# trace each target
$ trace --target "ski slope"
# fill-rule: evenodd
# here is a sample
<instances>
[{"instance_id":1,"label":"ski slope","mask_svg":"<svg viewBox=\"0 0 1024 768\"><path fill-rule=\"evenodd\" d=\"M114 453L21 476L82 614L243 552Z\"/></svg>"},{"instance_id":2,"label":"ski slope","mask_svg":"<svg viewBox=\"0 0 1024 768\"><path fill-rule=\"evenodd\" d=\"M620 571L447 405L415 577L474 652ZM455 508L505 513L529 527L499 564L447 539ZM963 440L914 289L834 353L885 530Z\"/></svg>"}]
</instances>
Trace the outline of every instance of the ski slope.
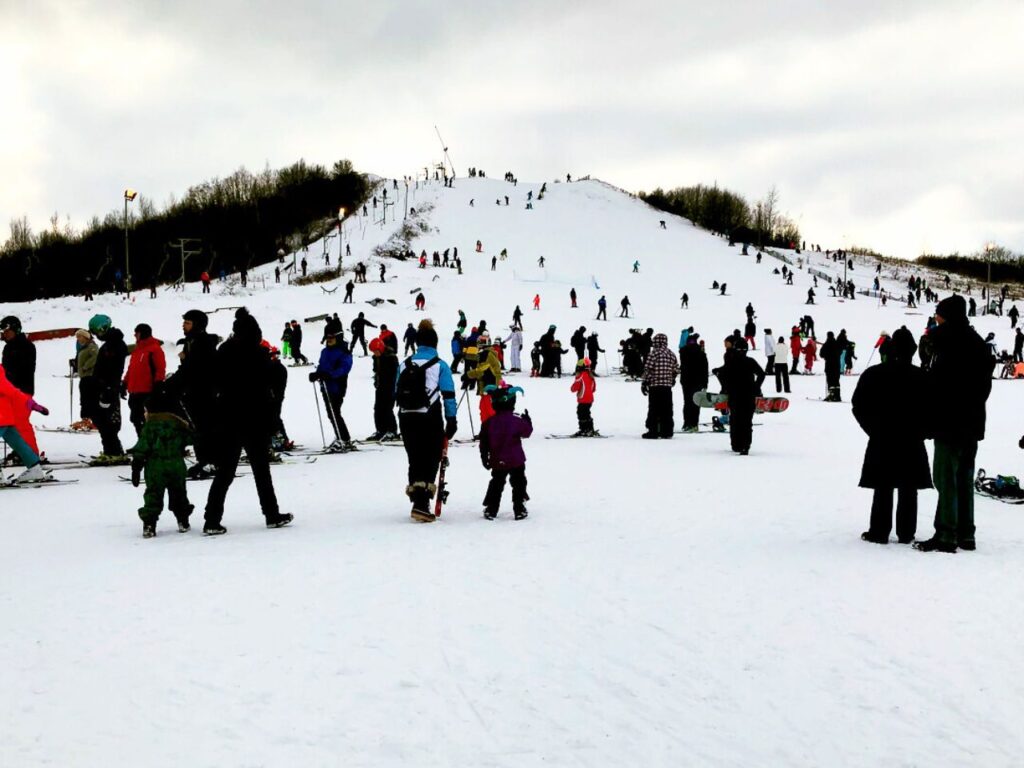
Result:
<instances>
[{"instance_id":1,"label":"ski slope","mask_svg":"<svg viewBox=\"0 0 1024 768\"><path fill-rule=\"evenodd\" d=\"M978 552L928 556L897 545L864 544L871 493L856 487L865 441L847 406L808 400L825 394L820 362L817 376L795 378L787 413L757 416L751 456L730 452L727 435L677 435L673 441L642 441L646 403L637 384L606 375L601 361L594 419L612 439L568 442L543 437L576 430L571 381L513 376L537 429L526 445L530 519L513 523L507 491L498 521L480 517L487 476L474 446L453 446L444 518L429 526L410 524L400 447L323 457L314 464L273 467L281 509L297 517L290 528L265 530L251 477L238 478L230 493L219 539L176 533L166 511L154 540L142 540L137 512L142 492L117 479L125 468L58 471L68 486L0 492L0 766L1019 766L1024 685L1018 675L1024 598L1021 509L978 498ZM879 332L905 324L919 335L928 311L873 300L838 301L818 286L818 306L804 305L810 277L798 270L793 287L771 272L783 263L767 256L757 263L686 221L656 211L599 181L514 185L490 179L457 179L452 190L433 183L409 190L432 228L412 244L416 252L458 247L465 274L389 261L385 284L378 283L372 247L387 241L400 224L353 216L344 230L354 258L369 262L369 284L356 286L354 305L342 305L343 291L273 284L273 264L250 273L250 289L215 284L204 297L197 284L132 301L106 295L0 307L20 316L28 329L86 325L89 316L103 311L129 336L137 322L151 323L174 368L181 313L247 305L277 345L284 321L338 311L347 328L358 310L401 335L407 323L432 317L441 338L442 355L462 308L472 324L485 317L495 336L510 324L517 303L523 310L527 346L554 323L565 346L575 327L597 328L612 373L618 342L632 326L666 332L673 347L681 328L691 325L703 335L712 365L721 361L721 339L742 325L747 301L756 308L761 364L762 328L778 337L810 310L820 337L844 327L857 345L862 371ZM992 473L1022 474L1020 382L994 381L988 431L977 464ZM53 410L45 425L67 424L72 339L40 343L36 398ZM321 445L311 386L302 367L292 370L283 417L293 440ZM372 433L371 361L357 356L343 413L355 437ZM40 442L52 460L99 452L99 437L40 433ZM920 494L919 539L930 536L935 492ZM976 326L1009 346L1008 321L979 317ZM307 356L317 355L322 324L305 323ZM211 313L211 332L228 335L231 311ZM208 485L189 484L199 522ZM629 294L636 318L617 319L619 299ZM869 287L871 265L856 264L857 287ZM608 295L608 322L594 322L600 294ZM318 270L323 244L310 246L308 262ZM506 247L510 256L492 273L489 260ZM812 267L835 272L835 265L812 254ZM425 313L413 309L415 289L425 292ZM843 397L848 402L857 378L843 378ZM712 280L728 283L728 296L711 291ZM469 419L460 411L460 436L469 436ZM681 426L681 390L676 389L677 430Z\"/></svg>"}]
</instances>

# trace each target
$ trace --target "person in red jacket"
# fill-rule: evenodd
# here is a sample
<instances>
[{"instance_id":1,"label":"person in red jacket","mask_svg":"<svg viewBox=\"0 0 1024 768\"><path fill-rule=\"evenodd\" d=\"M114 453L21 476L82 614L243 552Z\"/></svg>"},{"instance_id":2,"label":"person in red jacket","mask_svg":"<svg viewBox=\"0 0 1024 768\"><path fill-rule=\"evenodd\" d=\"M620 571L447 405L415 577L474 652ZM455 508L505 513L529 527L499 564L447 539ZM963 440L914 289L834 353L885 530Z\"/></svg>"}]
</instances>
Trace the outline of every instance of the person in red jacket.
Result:
<instances>
[{"instance_id":1,"label":"person in red jacket","mask_svg":"<svg viewBox=\"0 0 1024 768\"><path fill-rule=\"evenodd\" d=\"M591 437L599 434L595 428L591 412L596 386L596 382L591 372L591 363L588 358L584 358L576 364L574 381L571 387L571 391L576 393L577 399L577 413L579 428L573 437Z\"/></svg>"},{"instance_id":2,"label":"person in red jacket","mask_svg":"<svg viewBox=\"0 0 1024 768\"><path fill-rule=\"evenodd\" d=\"M135 328L136 344L131 354L127 370L122 385L122 394L127 396L131 422L140 436L145 422L145 403L157 384L164 382L166 375L166 359L160 341L152 337L152 328L146 324L140 324Z\"/></svg>"},{"instance_id":3,"label":"person in red jacket","mask_svg":"<svg viewBox=\"0 0 1024 768\"><path fill-rule=\"evenodd\" d=\"M815 337L811 335L803 349L805 360L805 373L809 375L812 374L813 365L817 357L817 345Z\"/></svg>"},{"instance_id":4,"label":"person in red jacket","mask_svg":"<svg viewBox=\"0 0 1024 768\"><path fill-rule=\"evenodd\" d=\"M791 375L799 375L798 366L799 360L803 347L799 326L793 326L791 333L790 344L790 349L792 364L790 372Z\"/></svg>"},{"instance_id":5,"label":"person in red jacket","mask_svg":"<svg viewBox=\"0 0 1024 768\"><path fill-rule=\"evenodd\" d=\"M210 292L210 283L211 279L209 274L207 271L203 271L200 276L200 278L202 285L202 293L206 294Z\"/></svg>"},{"instance_id":6,"label":"person in red jacket","mask_svg":"<svg viewBox=\"0 0 1024 768\"><path fill-rule=\"evenodd\" d=\"M26 427L30 434L29 417L33 410L48 416L49 411L39 404L29 395L16 388L7 378L3 366L0 364L0 439L8 444L18 457L26 470L11 481L2 480L13 484L43 482L50 478L50 473L44 469L37 451L32 448L23 437Z\"/></svg>"}]
</instances>

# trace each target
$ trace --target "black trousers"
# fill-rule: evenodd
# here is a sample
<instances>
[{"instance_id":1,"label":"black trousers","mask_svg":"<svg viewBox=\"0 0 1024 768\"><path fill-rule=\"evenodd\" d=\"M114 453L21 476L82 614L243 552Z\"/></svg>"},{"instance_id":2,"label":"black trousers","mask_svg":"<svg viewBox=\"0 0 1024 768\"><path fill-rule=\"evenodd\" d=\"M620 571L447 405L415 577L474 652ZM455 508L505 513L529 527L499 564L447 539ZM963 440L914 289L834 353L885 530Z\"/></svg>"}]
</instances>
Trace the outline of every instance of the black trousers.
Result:
<instances>
[{"instance_id":1,"label":"black trousers","mask_svg":"<svg viewBox=\"0 0 1024 768\"><path fill-rule=\"evenodd\" d=\"M786 393L790 393L789 371L784 363L776 363L774 369L776 385L776 392L784 391Z\"/></svg>"},{"instance_id":2,"label":"black trousers","mask_svg":"<svg viewBox=\"0 0 1024 768\"><path fill-rule=\"evenodd\" d=\"M399 413L399 424L408 461L408 484L419 482L430 484L435 482L441 459L444 434L444 425L439 403L425 413Z\"/></svg>"},{"instance_id":3,"label":"black trousers","mask_svg":"<svg viewBox=\"0 0 1024 768\"><path fill-rule=\"evenodd\" d=\"M579 428L580 431L590 431L594 429L594 423L591 413L592 407L592 403L578 403L577 408L577 413Z\"/></svg>"},{"instance_id":4,"label":"black trousers","mask_svg":"<svg viewBox=\"0 0 1024 768\"><path fill-rule=\"evenodd\" d=\"M194 440L194 451L197 464L201 466L215 465L218 459L218 448L216 436L217 425L215 405L212 399L193 399L184 400L184 406L195 431Z\"/></svg>"},{"instance_id":5,"label":"black trousers","mask_svg":"<svg viewBox=\"0 0 1024 768\"><path fill-rule=\"evenodd\" d=\"M362 333L357 335L353 335L352 340L351 350L354 352L356 348L356 344L357 342L361 344L362 350L364 356L368 354L367 343Z\"/></svg>"},{"instance_id":6,"label":"black trousers","mask_svg":"<svg viewBox=\"0 0 1024 768\"><path fill-rule=\"evenodd\" d=\"M351 437L344 419L341 414L341 408L346 392L346 388L334 393L329 392L326 386L321 382L321 391L324 398L328 412L329 419L334 430L336 438L344 442L349 442Z\"/></svg>"},{"instance_id":7,"label":"black trousers","mask_svg":"<svg viewBox=\"0 0 1024 768\"><path fill-rule=\"evenodd\" d=\"M128 404L130 415L130 420L136 431L139 436L145 423L145 404L150 393L133 393L128 395Z\"/></svg>"},{"instance_id":8,"label":"black trousers","mask_svg":"<svg viewBox=\"0 0 1024 768\"><path fill-rule=\"evenodd\" d=\"M486 508L497 510L500 504L507 478L509 479L512 490L512 498L514 507L522 504L529 499L527 492L527 479L525 475L525 465L509 469L494 468L491 472L491 479L487 488L483 504Z\"/></svg>"},{"instance_id":9,"label":"black trousers","mask_svg":"<svg viewBox=\"0 0 1024 768\"><path fill-rule=\"evenodd\" d=\"M729 417L730 437L731 447L733 451L749 450L752 442L752 422L754 413L753 408L737 408L730 403Z\"/></svg>"},{"instance_id":10,"label":"black trousers","mask_svg":"<svg viewBox=\"0 0 1024 768\"><path fill-rule=\"evenodd\" d=\"M700 412L700 407L694 403L693 397L700 389L691 389L683 386L683 396L684 400L683 407L683 428L697 428L699 424Z\"/></svg>"},{"instance_id":11,"label":"black trousers","mask_svg":"<svg viewBox=\"0 0 1024 768\"><path fill-rule=\"evenodd\" d=\"M893 528L893 488L875 489L872 502L869 532L872 538L887 539ZM916 488L901 488L897 490L898 498L896 509L896 531L898 539L902 542L908 542L913 539L916 533L918 509Z\"/></svg>"},{"instance_id":12,"label":"black trousers","mask_svg":"<svg viewBox=\"0 0 1024 768\"><path fill-rule=\"evenodd\" d=\"M269 519L275 517L280 513L271 475L269 461L270 435L237 432L237 427L232 426L221 431L217 462L217 470L207 500L205 515L206 522L217 524L222 520L227 492L234 480L242 449L246 452L253 474L263 515Z\"/></svg>"},{"instance_id":13,"label":"black trousers","mask_svg":"<svg viewBox=\"0 0 1024 768\"><path fill-rule=\"evenodd\" d=\"M650 388L648 398L648 413L646 424L648 432L661 437L672 437L674 430L674 423L672 387L655 386Z\"/></svg>"},{"instance_id":14,"label":"black trousers","mask_svg":"<svg viewBox=\"0 0 1024 768\"><path fill-rule=\"evenodd\" d=\"M125 452L119 438L119 433L122 423L119 398L116 393L109 396L113 401L109 408L105 408L101 405L97 407L92 419L99 432L102 443L102 453L111 456L120 456Z\"/></svg>"},{"instance_id":15,"label":"black trousers","mask_svg":"<svg viewBox=\"0 0 1024 768\"><path fill-rule=\"evenodd\" d=\"M309 363L308 359L301 353L301 343L297 344L293 341L291 344L292 357L298 364L301 360L302 363Z\"/></svg>"},{"instance_id":16,"label":"black trousers","mask_svg":"<svg viewBox=\"0 0 1024 768\"><path fill-rule=\"evenodd\" d=\"M376 431L380 433L398 433L398 428L394 413L395 399L394 391L390 386L383 390L378 388L375 392L374 411L374 423Z\"/></svg>"},{"instance_id":17,"label":"black trousers","mask_svg":"<svg viewBox=\"0 0 1024 768\"><path fill-rule=\"evenodd\" d=\"M601 307L596 318L598 320L602 319L607 320L606 307Z\"/></svg>"}]
</instances>

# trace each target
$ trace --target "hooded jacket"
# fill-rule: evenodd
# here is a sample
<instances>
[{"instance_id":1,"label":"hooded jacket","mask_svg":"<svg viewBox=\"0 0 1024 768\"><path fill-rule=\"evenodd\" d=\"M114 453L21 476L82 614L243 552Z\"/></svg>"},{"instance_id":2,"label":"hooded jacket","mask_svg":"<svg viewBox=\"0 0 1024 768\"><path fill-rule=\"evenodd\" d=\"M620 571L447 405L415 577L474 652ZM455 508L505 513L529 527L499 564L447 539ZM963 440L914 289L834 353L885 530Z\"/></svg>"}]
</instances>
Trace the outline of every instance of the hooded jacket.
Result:
<instances>
[{"instance_id":1,"label":"hooded jacket","mask_svg":"<svg viewBox=\"0 0 1024 768\"><path fill-rule=\"evenodd\" d=\"M164 381L166 374L166 360L160 341L152 337L138 341L131 354L126 375L124 379L129 394L143 394L152 392L155 384Z\"/></svg>"},{"instance_id":2,"label":"hooded jacket","mask_svg":"<svg viewBox=\"0 0 1024 768\"><path fill-rule=\"evenodd\" d=\"M653 336L652 345L644 366L643 383L650 387L670 387L674 386L679 369L678 357L667 346L667 335L660 333Z\"/></svg>"},{"instance_id":3,"label":"hooded jacket","mask_svg":"<svg viewBox=\"0 0 1024 768\"><path fill-rule=\"evenodd\" d=\"M957 446L984 439L986 422L986 402L991 391L995 362L982 339L968 323L966 318L949 320L929 331L933 347L928 379L932 396L929 436Z\"/></svg>"},{"instance_id":4,"label":"hooded jacket","mask_svg":"<svg viewBox=\"0 0 1024 768\"><path fill-rule=\"evenodd\" d=\"M110 328L102 338L102 345L98 352L94 375L100 385L101 390L118 392L124 373L125 363L128 353L123 334L118 328Z\"/></svg>"}]
</instances>

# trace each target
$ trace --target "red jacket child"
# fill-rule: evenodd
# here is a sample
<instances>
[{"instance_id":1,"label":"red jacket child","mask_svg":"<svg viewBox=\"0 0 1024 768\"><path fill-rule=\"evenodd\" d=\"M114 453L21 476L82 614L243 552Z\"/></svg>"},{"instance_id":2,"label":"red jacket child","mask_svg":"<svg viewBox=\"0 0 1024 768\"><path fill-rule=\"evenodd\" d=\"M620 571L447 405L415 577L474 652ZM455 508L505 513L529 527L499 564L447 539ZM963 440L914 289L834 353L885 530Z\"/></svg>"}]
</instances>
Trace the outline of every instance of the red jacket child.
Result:
<instances>
[{"instance_id":1,"label":"red jacket child","mask_svg":"<svg viewBox=\"0 0 1024 768\"><path fill-rule=\"evenodd\" d=\"M590 360L585 358L577 363L575 378L570 390L576 393L577 399L577 414L579 429L575 436L580 437L589 437L598 435L595 428L591 412L596 386L596 382L590 370Z\"/></svg>"}]
</instances>

